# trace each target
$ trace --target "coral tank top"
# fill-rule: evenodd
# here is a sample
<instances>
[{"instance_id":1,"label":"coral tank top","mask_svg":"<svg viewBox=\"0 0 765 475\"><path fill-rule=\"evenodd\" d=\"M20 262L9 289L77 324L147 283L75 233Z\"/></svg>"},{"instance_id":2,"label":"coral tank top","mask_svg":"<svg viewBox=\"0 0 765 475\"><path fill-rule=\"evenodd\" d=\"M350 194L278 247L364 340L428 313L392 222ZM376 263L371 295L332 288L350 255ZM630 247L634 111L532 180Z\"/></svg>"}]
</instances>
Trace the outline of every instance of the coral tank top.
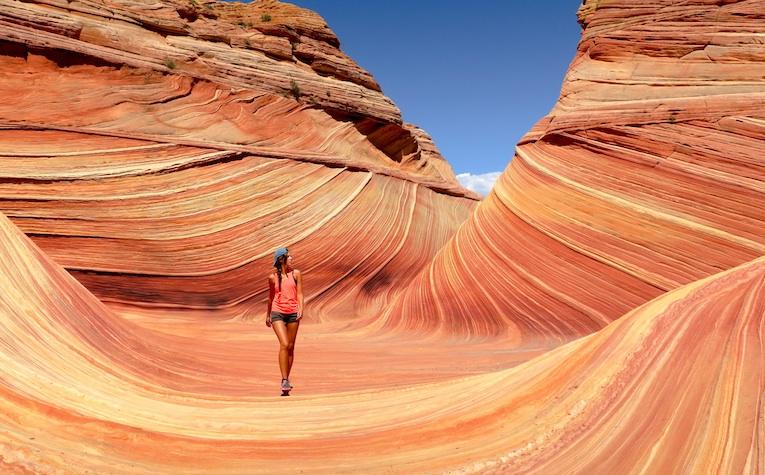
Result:
<instances>
[{"instance_id":1,"label":"coral tank top","mask_svg":"<svg viewBox=\"0 0 765 475\"><path fill-rule=\"evenodd\" d=\"M281 290L279 286L278 274L275 274L275 294L272 306L272 311L289 314L298 312L297 287L293 271L281 276Z\"/></svg>"}]
</instances>

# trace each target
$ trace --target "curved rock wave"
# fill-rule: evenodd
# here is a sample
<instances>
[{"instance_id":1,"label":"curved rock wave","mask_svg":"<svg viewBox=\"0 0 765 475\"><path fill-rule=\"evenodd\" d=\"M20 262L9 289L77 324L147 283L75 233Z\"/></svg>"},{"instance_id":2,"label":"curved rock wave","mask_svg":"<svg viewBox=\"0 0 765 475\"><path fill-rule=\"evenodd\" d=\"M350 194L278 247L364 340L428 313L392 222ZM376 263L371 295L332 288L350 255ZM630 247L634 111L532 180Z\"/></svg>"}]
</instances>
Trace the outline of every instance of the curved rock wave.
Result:
<instances>
[{"instance_id":1,"label":"curved rock wave","mask_svg":"<svg viewBox=\"0 0 765 475\"><path fill-rule=\"evenodd\" d=\"M481 472L496 468L515 473L586 473L594 469L630 473L641 470L668 471L678 468L703 471L713 467L724 473L754 472L765 447L758 431L765 421L761 411L765 365L762 331L765 312L765 260L760 259L721 274L686 285L644 305L591 336L563 346L512 369L437 382L296 397L286 410L282 401L222 390L240 375L241 365L232 364L217 375L220 385L213 395L194 391L206 366L194 368L197 379L183 380L184 370L205 360L214 346L204 342L196 353L173 354L172 363L156 356L158 339L138 340L135 324L117 317L37 248L5 218L0 216L1 268L3 278L0 389L0 468L43 473L76 470L115 473L231 473L245 466L250 473L270 473L286 467L333 473L351 468L369 473L387 472L391 463L399 470ZM245 341L227 336L229 345Z\"/></svg>"},{"instance_id":2,"label":"curved rock wave","mask_svg":"<svg viewBox=\"0 0 765 475\"><path fill-rule=\"evenodd\" d=\"M765 164L761 155L764 133L765 63L756 46L765 30L759 14L763 2L651 2L616 1L584 3L579 14L585 28L578 49L565 79L557 106L518 143L515 156L487 199L388 312L383 325L389 329L424 328L459 335L503 335L518 345L561 342L591 333L640 304L669 290L765 255ZM424 311L433 317L424 321L413 318Z\"/></svg>"},{"instance_id":3,"label":"curved rock wave","mask_svg":"<svg viewBox=\"0 0 765 475\"><path fill-rule=\"evenodd\" d=\"M245 5L173 0L156 3L85 1L0 2L0 212L0 471L15 473L121 473L428 472L592 473L693 472L760 473L763 456L763 316L765 312L765 166L763 162L762 2L587 1L579 11L584 34L555 109L526 135L492 193L483 201L458 185L451 169L425 132L404 122L375 81L339 50L339 41L317 14L271 0ZM262 323L272 248L286 244L306 278L307 311L298 346L293 398L276 399L276 338Z\"/></svg>"},{"instance_id":4,"label":"curved rock wave","mask_svg":"<svg viewBox=\"0 0 765 475\"><path fill-rule=\"evenodd\" d=\"M220 310L220 315L245 317L264 304L263 281L273 248L288 244L301 257L300 266L310 274L308 293L316 321L337 318L346 320L360 313L332 313L340 300L326 289L343 279L353 283L345 300L370 294L360 289L374 279L375 296L357 308L363 315L381 307L398 288L389 278L398 250L414 248L419 241L430 252L414 260L421 268L475 207L477 195L459 186L451 169L425 132L399 120L359 109L353 117L298 91L276 94L270 86L302 68L300 58L264 58L242 67L274 77L248 76L246 84L234 84L228 76L200 76L182 67L141 66L106 55L98 63L60 38L73 36L89 49L113 41L111 47L146 56L170 38L134 24L137 6L127 3L95 13L82 11L83 5L70 6L11 2L1 21L29 30L30 39L56 35L58 49L5 32L0 96L10 99L0 106L0 209L50 255L104 301L156 306ZM274 2L261 2L275 19L262 28L275 38L288 30L324 43L336 51L335 37L320 28L314 14ZM240 65L230 54L263 55L238 44L225 45L198 36L199 22L180 18L174 24L186 26L199 45L226 49L220 64ZM107 37L62 32L56 25L74 21L106 29L136 29L129 42L115 32ZM210 5L220 13L220 24L241 31L232 18L238 7L243 15L255 15L251 6ZM314 71L310 73L318 85L329 81L346 91L360 86L347 77L325 78ZM143 19L176 15L175 3L161 4ZM449 209L440 220L426 214L425 209ZM321 93L329 98L334 94L330 87Z\"/></svg>"}]
</instances>

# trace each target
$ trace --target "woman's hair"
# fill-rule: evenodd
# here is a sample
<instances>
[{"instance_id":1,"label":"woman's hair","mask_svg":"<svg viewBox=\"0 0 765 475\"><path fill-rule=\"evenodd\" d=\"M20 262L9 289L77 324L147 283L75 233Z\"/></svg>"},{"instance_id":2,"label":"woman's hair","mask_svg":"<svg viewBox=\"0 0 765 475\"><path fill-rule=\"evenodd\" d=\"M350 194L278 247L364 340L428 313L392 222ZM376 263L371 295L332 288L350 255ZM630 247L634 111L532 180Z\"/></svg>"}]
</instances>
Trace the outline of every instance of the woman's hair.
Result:
<instances>
[{"instance_id":1,"label":"woman's hair","mask_svg":"<svg viewBox=\"0 0 765 475\"><path fill-rule=\"evenodd\" d=\"M274 265L275 269L276 268L278 280L278 291L281 291L281 284L282 276L281 271L282 267L282 263L286 261L287 257L287 255L283 255L278 257Z\"/></svg>"}]
</instances>

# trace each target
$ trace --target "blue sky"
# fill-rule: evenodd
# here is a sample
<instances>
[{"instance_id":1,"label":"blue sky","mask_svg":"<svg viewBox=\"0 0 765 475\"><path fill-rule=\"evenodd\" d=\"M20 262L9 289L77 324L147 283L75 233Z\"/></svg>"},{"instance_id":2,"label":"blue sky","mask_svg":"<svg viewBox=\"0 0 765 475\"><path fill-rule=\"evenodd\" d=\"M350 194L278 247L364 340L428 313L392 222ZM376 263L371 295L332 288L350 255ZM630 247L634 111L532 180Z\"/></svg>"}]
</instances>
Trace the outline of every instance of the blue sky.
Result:
<instances>
[{"instance_id":1,"label":"blue sky","mask_svg":"<svg viewBox=\"0 0 765 475\"><path fill-rule=\"evenodd\" d=\"M316 11L323 17L340 39L341 49L375 77L383 90L401 109L404 119L423 128L432 135L438 147L457 173L476 175L502 171L512 157L515 144L528 129L551 109L558 97L563 77L575 52L581 31L576 18L579 0L495 0L491 1L419 0L388 0L381 2L362 0L291 0L295 4Z\"/></svg>"}]
</instances>

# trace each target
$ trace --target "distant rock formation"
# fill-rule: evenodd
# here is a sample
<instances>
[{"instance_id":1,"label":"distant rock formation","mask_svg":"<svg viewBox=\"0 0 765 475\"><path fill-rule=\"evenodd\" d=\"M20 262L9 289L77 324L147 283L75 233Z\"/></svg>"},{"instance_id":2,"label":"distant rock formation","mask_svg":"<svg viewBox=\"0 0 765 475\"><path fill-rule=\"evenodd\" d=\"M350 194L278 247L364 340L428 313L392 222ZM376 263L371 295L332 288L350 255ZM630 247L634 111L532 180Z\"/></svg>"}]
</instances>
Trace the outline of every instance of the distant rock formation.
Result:
<instances>
[{"instance_id":1,"label":"distant rock formation","mask_svg":"<svg viewBox=\"0 0 765 475\"><path fill-rule=\"evenodd\" d=\"M765 162L763 156L765 133L765 55L761 46L765 2L637 2L625 1L586 1L578 13L584 29L576 55L565 78L558 104L518 143L515 156L489 196L432 263L418 275L389 314L389 328L438 329L451 334L504 335L516 345L534 345L551 340L561 342L596 331L634 307L662 293L765 254ZM424 311L429 319L415 318Z\"/></svg>"}]
</instances>

